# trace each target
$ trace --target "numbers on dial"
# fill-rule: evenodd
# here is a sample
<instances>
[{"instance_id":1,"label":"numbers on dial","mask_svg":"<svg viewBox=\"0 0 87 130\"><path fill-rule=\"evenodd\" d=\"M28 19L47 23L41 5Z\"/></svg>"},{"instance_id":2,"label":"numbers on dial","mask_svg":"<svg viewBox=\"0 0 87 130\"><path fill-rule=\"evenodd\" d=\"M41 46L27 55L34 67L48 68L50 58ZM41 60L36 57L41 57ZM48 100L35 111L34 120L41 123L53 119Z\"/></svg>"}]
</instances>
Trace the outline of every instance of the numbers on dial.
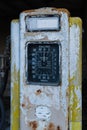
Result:
<instances>
[{"instance_id":1,"label":"numbers on dial","mask_svg":"<svg viewBox=\"0 0 87 130\"><path fill-rule=\"evenodd\" d=\"M55 44L51 42L51 44L49 41L49 45L47 42L41 42L39 43L34 43L36 44L29 43L27 46L27 58L28 64L27 66L28 70L27 74L28 72L28 76L27 78L28 82L41 83L45 84L48 83L54 83L54 84L59 82L59 47L58 43L55 43Z\"/></svg>"}]
</instances>

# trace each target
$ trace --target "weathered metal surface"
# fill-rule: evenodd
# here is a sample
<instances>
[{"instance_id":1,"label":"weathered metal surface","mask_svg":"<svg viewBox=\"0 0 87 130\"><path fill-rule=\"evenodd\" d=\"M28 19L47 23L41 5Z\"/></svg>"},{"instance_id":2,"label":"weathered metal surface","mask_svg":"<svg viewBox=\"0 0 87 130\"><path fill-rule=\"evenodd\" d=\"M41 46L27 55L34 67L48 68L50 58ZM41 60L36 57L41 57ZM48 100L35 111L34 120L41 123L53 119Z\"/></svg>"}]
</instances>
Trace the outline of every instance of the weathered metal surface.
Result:
<instances>
[{"instance_id":1,"label":"weathered metal surface","mask_svg":"<svg viewBox=\"0 0 87 130\"><path fill-rule=\"evenodd\" d=\"M25 11L20 14L20 24L19 22L14 20L12 21L11 32L11 42L12 46L11 49L12 53L11 78L11 107L12 105L11 114L11 130L25 130L69 130L67 129L74 130L76 128L79 130L81 129L81 90L81 56L81 23L79 19L77 18L71 18L69 17L69 13L68 11L64 9L48 8L43 8L29 11ZM57 85L53 87L50 83L50 85L39 85L27 84L26 79L27 79L26 74L26 44L27 40L28 42L41 41L59 41L60 45L59 54L60 52L60 62L61 84ZM25 20L25 16L28 15L36 15L38 14L59 14L61 17L61 29L60 31L56 31L50 32L51 31L43 32L26 32ZM20 73L19 70L19 62L20 64ZM19 39L20 36L20 41ZM19 47L20 44L20 49ZM19 80L20 77L20 82Z\"/></svg>"},{"instance_id":2,"label":"weathered metal surface","mask_svg":"<svg viewBox=\"0 0 87 130\"><path fill-rule=\"evenodd\" d=\"M20 102L19 104L20 99L19 94L19 86L20 88L19 83L19 77L20 79L19 74L19 25L18 20L13 20L11 23L11 130L19 130L20 128L19 129L20 125L20 108L19 110L20 106Z\"/></svg>"},{"instance_id":3,"label":"weathered metal surface","mask_svg":"<svg viewBox=\"0 0 87 130\"><path fill-rule=\"evenodd\" d=\"M42 8L44 9L35 10L31 12L22 12L20 16L20 51L20 65L21 63L20 70L20 76L21 74L20 81L20 95L21 93L20 102L20 109L21 107L20 116L21 114L20 123L20 129L23 130L26 128L26 130L51 130L51 129L55 130L60 128L62 130L67 130L68 128L68 101L67 90L69 83L68 78L69 80L68 74L69 76L68 65L69 57L68 59L69 41L68 42L69 37L69 28L68 15L66 12L66 11L58 10L50 8ZM61 47L60 52L58 52L62 55L60 56L61 60L61 73L62 77L61 80L61 84L58 86L52 87L51 84L49 86L37 85L31 85L33 84L28 85L26 84L25 65L25 45L27 41L60 41ZM49 32L51 31L43 32L36 32L30 33L32 32L26 32L25 27L25 16L29 15L44 14L58 14L58 12L61 16L61 30L59 31ZM42 108L43 110L43 111L41 110Z\"/></svg>"},{"instance_id":4,"label":"weathered metal surface","mask_svg":"<svg viewBox=\"0 0 87 130\"><path fill-rule=\"evenodd\" d=\"M82 81L82 22L80 18L70 18L70 50L69 48L70 54L70 78L69 95L70 99L69 112L70 130L80 130L82 129L81 125L82 121L82 97L81 93L82 87L81 89Z\"/></svg>"},{"instance_id":5,"label":"weathered metal surface","mask_svg":"<svg viewBox=\"0 0 87 130\"><path fill-rule=\"evenodd\" d=\"M82 121L80 122L70 122L70 130L82 130Z\"/></svg>"}]
</instances>

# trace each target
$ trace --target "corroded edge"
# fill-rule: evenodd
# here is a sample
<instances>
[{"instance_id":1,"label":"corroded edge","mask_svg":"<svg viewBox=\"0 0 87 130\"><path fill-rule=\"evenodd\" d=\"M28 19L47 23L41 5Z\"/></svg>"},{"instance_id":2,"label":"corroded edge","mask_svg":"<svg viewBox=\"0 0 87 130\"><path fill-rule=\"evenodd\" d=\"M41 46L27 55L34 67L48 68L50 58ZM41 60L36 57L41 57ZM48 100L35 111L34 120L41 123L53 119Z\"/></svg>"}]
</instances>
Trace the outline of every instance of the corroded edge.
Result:
<instances>
[{"instance_id":1,"label":"corroded edge","mask_svg":"<svg viewBox=\"0 0 87 130\"><path fill-rule=\"evenodd\" d=\"M66 13L67 15L70 16L70 12L66 8L43 7L44 8L32 9L32 10L26 10L21 12L22 15L23 13L28 13L29 15L30 13L36 13L37 12L37 13L42 13L43 10L43 14L45 14L45 13L47 14L48 11L50 12L51 11L53 13L55 11L59 13ZM51 10L49 11L49 10Z\"/></svg>"}]
</instances>

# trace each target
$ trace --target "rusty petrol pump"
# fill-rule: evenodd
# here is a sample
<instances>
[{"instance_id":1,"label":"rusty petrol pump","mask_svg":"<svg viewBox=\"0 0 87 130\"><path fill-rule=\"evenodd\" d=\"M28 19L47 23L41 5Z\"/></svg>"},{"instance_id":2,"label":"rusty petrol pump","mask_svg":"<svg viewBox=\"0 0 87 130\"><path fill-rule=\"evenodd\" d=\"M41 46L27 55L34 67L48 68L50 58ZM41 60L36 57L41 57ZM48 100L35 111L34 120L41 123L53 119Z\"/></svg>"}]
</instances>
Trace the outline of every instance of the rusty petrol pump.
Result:
<instances>
[{"instance_id":1,"label":"rusty petrol pump","mask_svg":"<svg viewBox=\"0 0 87 130\"><path fill-rule=\"evenodd\" d=\"M70 12L66 9L60 9L48 7L46 8L42 8L33 10L29 10L21 12L20 15L19 20L17 19L12 20L11 25L11 130L82 130L82 104L81 98L82 100L81 89L81 67L82 61L81 57L82 27L82 23L80 18L76 17L70 17Z\"/></svg>"}]
</instances>

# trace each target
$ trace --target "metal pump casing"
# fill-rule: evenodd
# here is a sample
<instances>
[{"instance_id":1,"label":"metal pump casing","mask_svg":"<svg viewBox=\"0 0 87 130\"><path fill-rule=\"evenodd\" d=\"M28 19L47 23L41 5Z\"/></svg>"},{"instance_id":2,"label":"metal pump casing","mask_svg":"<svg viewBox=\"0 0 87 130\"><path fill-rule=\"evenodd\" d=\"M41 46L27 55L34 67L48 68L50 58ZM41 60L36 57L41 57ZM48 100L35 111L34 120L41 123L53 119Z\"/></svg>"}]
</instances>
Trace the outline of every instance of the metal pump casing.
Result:
<instances>
[{"instance_id":1,"label":"metal pump casing","mask_svg":"<svg viewBox=\"0 0 87 130\"><path fill-rule=\"evenodd\" d=\"M82 27L82 23L80 18L76 17L70 17L69 11L65 9L60 9L48 7L33 10L29 10L21 12L20 15L19 20L12 20L11 25L11 130L51 130L81 130L82 118L81 111L82 113L81 94L81 66L82 62L81 57ZM58 54L55 57L54 54ZM33 62L33 60L36 61L37 62ZM33 67L35 69L32 71ZM50 59L49 57L50 54Z\"/></svg>"}]
</instances>

